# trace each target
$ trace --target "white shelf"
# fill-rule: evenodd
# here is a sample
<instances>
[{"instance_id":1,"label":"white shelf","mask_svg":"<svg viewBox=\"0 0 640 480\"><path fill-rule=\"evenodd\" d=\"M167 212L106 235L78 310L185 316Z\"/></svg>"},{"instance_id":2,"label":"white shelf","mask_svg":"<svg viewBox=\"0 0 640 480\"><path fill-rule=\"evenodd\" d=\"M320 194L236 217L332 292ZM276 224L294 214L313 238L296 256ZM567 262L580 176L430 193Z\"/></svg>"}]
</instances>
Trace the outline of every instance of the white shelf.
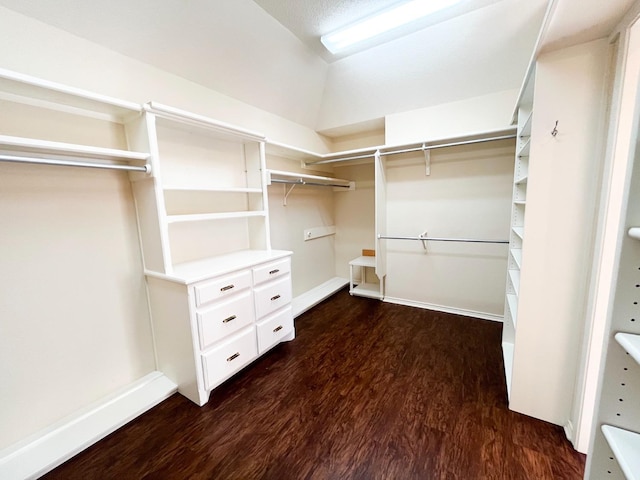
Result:
<instances>
[{"instance_id":1,"label":"white shelf","mask_svg":"<svg viewBox=\"0 0 640 480\"><path fill-rule=\"evenodd\" d=\"M522 185L527 183L528 181L528 175L523 175L515 180L514 183L517 185Z\"/></svg>"},{"instance_id":2,"label":"white shelf","mask_svg":"<svg viewBox=\"0 0 640 480\"><path fill-rule=\"evenodd\" d=\"M163 273L150 270L145 270L145 275L174 281L185 284L191 283L247 268L253 265L264 262L280 259L293 254L289 251L273 250L244 250L231 253L178 264L173 266L173 271L169 273Z\"/></svg>"},{"instance_id":3,"label":"white shelf","mask_svg":"<svg viewBox=\"0 0 640 480\"><path fill-rule=\"evenodd\" d=\"M376 264L376 257L372 256L362 256L350 261L349 264L350 265L356 266L365 267L375 268Z\"/></svg>"},{"instance_id":4,"label":"white shelf","mask_svg":"<svg viewBox=\"0 0 640 480\"><path fill-rule=\"evenodd\" d=\"M518 300L517 295L513 294L507 294L507 301L511 316L514 326L515 327L517 323L517 310Z\"/></svg>"},{"instance_id":5,"label":"white shelf","mask_svg":"<svg viewBox=\"0 0 640 480\"><path fill-rule=\"evenodd\" d=\"M189 222L195 222L219 220L241 218L258 217L266 215L265 211L244 211L242 212L230 212L218 213L196 214L173 215L169 215L166 217L169 224Z\"/></svg>"},{"instance_id":6,"label":"white shelf","mask_svg":"<svg viewBox=\"0 0 640 480\"><path fill-rule=\"evenodd\" d=\"M0 135L0 150L41 155L54 155L62 157L76 157L107 160L134 161L145 161L150 158L150 153L145 153L90 146L40 140L28 138Z\"/></svg>"},{"instance_id":7,"label":"white shelf","mask_svg":"<svg viewBox=\"0 0 640 480\"><path fill-rule=\"evenodd\" d=\"M302 314L349 284L349 279L339 277L335 277L311 289L292 299L292 308L294 318Z\"/></svg>"},{"instance_id":8,"label":"white shelf","mask_svg":"<svg viewBox=\"0 0 640 480\"><path fill-rule=\"evenodd\" d=\"M627 480L640 480L640 434L632 432L608 425L602 425L601 429L617 461Z\"/></svg>"},{"instance_id":9,"label":"white shelf","mask_svg":"<svg viewBox=\"0 0 640 480\"><path fill-rule=\"evenodd\" d=\"M531 135L531 131L532 121L533 111L531 111L523 123L521 130L519 134L520 137L528 137Z\"/></svg>"},{"instance_id":10,"label":"white shelf","mask_svg":"<svg viewBox=\"0 0 640 480\"><path fill-rule=\"evenodd\" d=\"M629 229L628 232L629 237L634 238L632 239L640 240L640 227L633 227Z\"/></svg>"},{"instance_id":11,"label":"white shelf","mask_svg":"<svg viewBox=\"0 0 640 480\"><path fill-rule=\"evenodd\" d=\"M640 363L640 335L635 334L623 333L620 332L615 334L615 339L629 354L639 365Z\"/></svg>"},{"instance_id":12,"label":"white shelf","mask_svg":"<svg viewBox=\"0 0 640 480\"><path fill-rule=\"evenodd\" d=\"M507 394L509 398L510 396L511 387L512 379L513 359L514 353L514 344L507 342L503 342L502 345L504 366L505 368L505 377L507 389Z\"/></svg>"},{"instance_id":13,"label":"white shelf","mask_svg":"<svg viewBox=\"0 0 640 480\"><path fill-rule=\"evenodd\" d=\"M522 249L511 249L511 255L519 269L520 267L521 269L522 261Z\"/></svg>"},{"instance_id":14,"label":"white shelf","mask_svg":"<svg viewBox=\"0 0 640 480\"><path fill-rule=\"evenodd\" d=\"M267 184L270 185L273 183L281 183L272 181L276 180L280 180L292 183L293 184L309 184L320 185L335 186L353 189L355 183L348 180L331 177L321 176L292 172L276 170L267 170Z\"/></svg>"},{"instance_id":15,"label":"white shelf","mask_svg":"<svg viewBox=\"0 0 640 480\"><path fill-rule=\"evenodd\" d=\"M523 239L524 237L524 227L514 227L516 226L512 227L512 231L520 238Z\"/></svg>"},{"instance_id":16,"label":"white shelf","mask_svg":"<svg viewBox=\"0 0 640 480\"><path fill-rule=\"evenodd\" d=\"M237 141L239 140L259 142L265 141L265 137L263 134L244 129L233 125L190 112L179 109L154 102L150 102L144 105L144 110L154 114L159 117L182 125L187 125L200 128L219 136Z\"/></svg>"},{"instance_id":17,"label":"white shelf","mask_svg":"<svg viewBox=\"0 0 640 480\"><path fill-rule=\"evenodd\" d=\"M525 157L529 156L530 150L530 138L527 138L526 140L518 150L517 153L517 157Z\"/></svg>"},{"instance_id":18,"label":"white shelf","mask_svg":"<svg viewBox=\"0 0 640 480\"><path fill-rule=\"evenodd\" d=\"M381 297L379 284L362 283L350 289L350 294L369 298L380 299Z\"/></svg>"},{"instance_id":19,"label":"white shelf","mask_svg":"<svg viewBox=\"0 0 640 480\"><path fill-rule=\"evenodd\" d=\"M223 193L262 193L261 188L223 187L212 187L193 185L163 185L163 190L167 192L200 192Z\"/></svg>"},{"instance_id":20,"label":"white shelf","mask_svg":"<svg viewBox=\"0 0 640 480\"><path fill-rule=\"evenodd\" d=\"M518 291L519 293L520 279L520 271L518 270L510 269L509 272L509 276L511 280L513 286L517 294Z\"/></svg>"},{"instance_id":21,"label":"white shelf","mask_svg":"<svg viewBox=\"0 0 640 480\"><path fill-rule=\"evenodd\" d=\"M513 203L517 205L526 205L526 200L514 200Z\"/></svg>"},{"instance_id":22,"label":"white shelf","mask_svg":"<svg viewBox=\"0 0 640 480\"><path fill-rule=\"evenodd\" d=\"M0 68L0 97L12 101L98 118L102 118L123 123L128 118L142 111L142 105L117 99L76 88L63 85Z\"/></svg>"}]
</instances>

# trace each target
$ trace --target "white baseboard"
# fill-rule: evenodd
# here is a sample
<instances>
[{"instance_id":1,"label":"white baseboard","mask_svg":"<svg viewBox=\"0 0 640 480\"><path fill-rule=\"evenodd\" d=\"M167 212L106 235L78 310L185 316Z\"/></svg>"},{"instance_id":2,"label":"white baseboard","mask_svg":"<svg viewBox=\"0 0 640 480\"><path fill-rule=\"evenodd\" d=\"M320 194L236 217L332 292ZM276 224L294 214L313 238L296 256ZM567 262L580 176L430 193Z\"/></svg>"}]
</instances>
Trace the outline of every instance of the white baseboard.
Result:
<instances>
[{"instance_id":1,"label":"white baseboard","mask_svg":"<svg viewBox=\"0 0 640 480\"><path fill-rule=\"evenodd\" d=\"M335 277L318 286L294 298L292 301L293 314L294 318L300 315L313 307L350 283L347 278Z\"/></svg>"},{"instance_id":2,"label":"white baseboard","mask_svg":"<svg viewBox=\"0 0 640 480\"><path fill-rule=\"evenodd\" d=\"M33 479L43 475L167 398L177 391L176 385L159 372L152 372L141 379L94 403L10 447L0 451L0 477L4 480Z\"/></svg>"},{"instance_id":3,"label":"white baseboard","mask_svg":"<svg viewBox=\"0 0 640 480\"><path fill-rule=\"evenodd\" d=\"M471 317L498 322L503 322L504 316L482 312L444 306L415 301L392 297L385 296L383 301L390 303L442 312Z\"/></svg>"}]
</instances>

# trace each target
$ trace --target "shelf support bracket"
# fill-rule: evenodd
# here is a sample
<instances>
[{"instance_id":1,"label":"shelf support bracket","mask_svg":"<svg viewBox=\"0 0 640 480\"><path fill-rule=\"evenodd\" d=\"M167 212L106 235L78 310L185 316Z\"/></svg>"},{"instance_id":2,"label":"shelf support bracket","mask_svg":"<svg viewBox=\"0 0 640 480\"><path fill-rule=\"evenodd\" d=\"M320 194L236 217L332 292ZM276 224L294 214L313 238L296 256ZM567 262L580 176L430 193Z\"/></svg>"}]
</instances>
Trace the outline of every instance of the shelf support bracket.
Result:
<instances>
[{"instance_id":1,"label":"shelf support bracket","mask_svg":"<svg viewBox=\"0 0 640 480\"><path fill-rule=\"evenodd\" d=\"M290 194L297 184L292 184L288 190L287 192L287 188L286 184L283 184L283 191L284 195L283 200L283 206L287 206L287 199Z\"/></svg>"},{"instance_id":2,"label":"shelf support bracket","mask_svg":"<svg viewBox=\"0 0 640 480\"><path fill-rule=\"evenodd\" d=\"M422 245L425 251L427 250L427 240L425 239L428 235L426 230L419 235L419 237L421 240Z\"/></svg>"},{"instance_id":3,"label":"shelf support bracket","mask_svg":"<svg viewBox=\"0 0 640 480\"><path fill-rule=\"evenodd\" d=\"M430 149L426 149L426 144L422 144L422 149L425 159L425 174L426 176L430 176L431 172L431 166Z\"/></svg>"}]
</instances>

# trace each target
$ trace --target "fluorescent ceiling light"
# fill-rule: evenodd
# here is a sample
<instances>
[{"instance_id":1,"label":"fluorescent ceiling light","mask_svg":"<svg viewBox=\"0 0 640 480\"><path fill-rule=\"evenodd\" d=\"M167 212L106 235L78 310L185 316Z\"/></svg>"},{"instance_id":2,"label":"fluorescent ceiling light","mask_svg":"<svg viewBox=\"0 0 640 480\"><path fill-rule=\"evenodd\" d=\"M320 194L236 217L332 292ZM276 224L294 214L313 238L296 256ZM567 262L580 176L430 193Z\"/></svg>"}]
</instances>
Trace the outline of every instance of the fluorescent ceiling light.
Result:
<instances>
[{"instance_id":1,"label":"fluorescent ceiling light","mask_svg":"<svg viewBox=\"0 0 640 480\"><path fill-rule=\"evenodd\" d=\"M402 26L460 2L462 0L413 0L401 4L358 22L321 37L321 43L332 53L337 53L355 44Z\"/></svg>"}]
</instances>

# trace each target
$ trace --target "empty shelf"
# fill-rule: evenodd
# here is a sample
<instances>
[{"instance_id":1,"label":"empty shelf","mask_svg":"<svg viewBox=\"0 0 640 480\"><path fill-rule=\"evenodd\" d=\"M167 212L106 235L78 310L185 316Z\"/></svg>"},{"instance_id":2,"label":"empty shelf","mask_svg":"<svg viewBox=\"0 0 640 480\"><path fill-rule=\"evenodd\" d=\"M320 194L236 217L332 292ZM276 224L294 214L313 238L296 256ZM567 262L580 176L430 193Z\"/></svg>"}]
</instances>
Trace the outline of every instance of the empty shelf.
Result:
<instances>
[{"instance_id":1,"label":"empty shelf","mask_svg":"<svg viewBox=\"0 0 640 480\"><path fill-rule=\"evenodd\" d=\"M516 185L525 184L528 182L528 175L523 175L515 180L514 182Z\"/></svg>"},{"instance_id":2,"label":"empty shelf","mask_svg":"<svg viewBox=\"0 0 640 480\"><path fill-rule=\"evenodd\" d=\"M640 335L635 334L623 333L620 332L615 334L615 339L629 354L639 365L640 363Z\"/></svg>"},{"instance_id":3,"label":"empty shelf","mask_svg":"<svg viewBox=\"0 0 640 480\"><path fill-rule=\"evenodd\" d=\"M512 231L520 238L523 239L524 235L524 227L512 227Z\"/></svg>"},{"instance_id":4,"label":"empty shelf","mask_svg":"<svg viewBox=\"0 0 640 480\"><path fill-rule=\"evenodd\" d=\"M505 372L505 377L507 389L507 393L508 397L510 396L511 384L512 371L513 365L514 345L512 343L504 342L502 344L503 356Z\"/></svg>"},{"instance_id":5,"label":"empty shelf","mask_svg":"<svg viewBox=\"0 0 640 480\"><path fill-rule=\"evenodd\" d=\"M640 240L640 227L633 227L628 230L628 235L632 238L637 239L635 240Z\"/></svg>"},{"instance_id":6,"label":"empty shelf","mask_svg":"<svg viewBox=\"0 0 640 480\"><path fill-rule=\"evenodd\" d=\"M241 212L235 212L213 213L200 214L168 215L167 218L167 222L170 223L197 222L202 221L219 220L239 218L243 218L265 216L265 211L243 211Z\"/></svg>"},{"instance_id":7,"label":"empty shelf","mask_svg":"<svg viewBox=\"0 0 640 480\"><path fill-rule=\"evenodd\" d=\"M507 294L507 302L511 315L512 320L514 325L514 327L516 327L517 321L517 312L518 300L517 295L513 294Z\"/></svg>"},{"instance_id":8,"label":"empty shelf","mask_svg":"<svg viewBox=\"0 0 640 480\"><path fill-rule=\"evenodd\" d=\"M531 130L533 111L531 111L523 123L521 130L519 134L520 137L527 137L531 135Z\"/></svg>"},{"instance_id":9,"label":"empty shelf","mask_svg":"<svg viewBox=\"0 0 640 480\"><path fill-rule=\"evenodd\" d=\"M640 480L640 434L632 432L608 425L602 425L601 429L617 461L627 480Z\"/></svg>"},{"instance_id":10,"label":"empty shelf","mask_svg":"<svg viewBox=\"0 0 640 480\"><path fill-rule=\"evenodd\" d=\"M509 269L509 275L512 284L516 293L519 291L520 277L520 271L511 269L510 271Z\"/></svg>"},{"instance_id":11,"label":"empty shelf","mask_svg":"<svg viewBox=\"0 0 640 480\"><path fill-rule=\"evenodd\" d=\"M511 249L511 255L519 269L522 265L522 249Z\"/></svg>"},{"instance_id":12,"label":"empty shelf","mask_svg":"<svg viewBox=\"0 0 640 480\"><path fill-rule=\"evenodd\" d=\"M530 138L527 138L527 139L518 150L517 155L519 157L524 157L529 156L530 150Z\"/></svg>"},{"instance_id":13,"label":"empty shelf","mask_svg":"<svg viewBox=\"0 0 640 480\"><path fill-rule=\"evenodd\" d=\"M372 267L372 268L376 266L376 257L372 256L361 256L349 262L349 265L367 267Z\"/></svg>"},{"instance_id":14,"label":"empty shelf","mask_svg":"<svg viewBox=\"0 0 640 480\"><path fill-rule=\"evenodd\" d=\"M0 148L7 151L16 152L30 153L42 155L51 155L80 158L108 160L133 161L143 161L149 158L150 154L146 153L115 149L83 145L49 141L37 139L0 135Z\"/></svg>"},{"instance_id":15,"label":"empty shelf","mask_svg":"<svg viewBox=\"0 0 640 480\"><path fill-rule=\"evenodd\" d=\"M381 299L380 287L378 284L362 283L349 290L351 295L361 296L370 298Z\"/></svg>"}]
</instances>

